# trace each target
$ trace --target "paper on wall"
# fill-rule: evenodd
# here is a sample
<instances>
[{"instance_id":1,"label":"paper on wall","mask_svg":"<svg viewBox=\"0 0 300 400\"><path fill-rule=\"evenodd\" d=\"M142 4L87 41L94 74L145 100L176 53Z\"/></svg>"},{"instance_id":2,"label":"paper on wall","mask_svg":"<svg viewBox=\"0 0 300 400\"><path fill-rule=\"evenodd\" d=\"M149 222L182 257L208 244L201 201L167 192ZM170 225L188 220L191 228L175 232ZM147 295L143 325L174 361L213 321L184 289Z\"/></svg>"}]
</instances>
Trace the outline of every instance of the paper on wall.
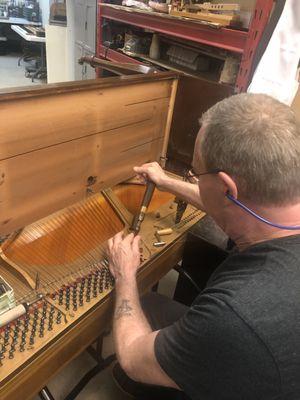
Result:
<instances>
[{"instance_id":1,"label":"paper on wall","mask_svg":"<svg viewBox=\"0 0 300 400\"><path fill-rule=\"evenodd\" d=\"M264 93L270 95L275 98L284 103L290 105L295 97L299 85L296 78L298 65L300 56L300 0L286 0L285 6L266 50L256 70L252 81L247 92L258 93Z\"/></svg>"}]
</instances>

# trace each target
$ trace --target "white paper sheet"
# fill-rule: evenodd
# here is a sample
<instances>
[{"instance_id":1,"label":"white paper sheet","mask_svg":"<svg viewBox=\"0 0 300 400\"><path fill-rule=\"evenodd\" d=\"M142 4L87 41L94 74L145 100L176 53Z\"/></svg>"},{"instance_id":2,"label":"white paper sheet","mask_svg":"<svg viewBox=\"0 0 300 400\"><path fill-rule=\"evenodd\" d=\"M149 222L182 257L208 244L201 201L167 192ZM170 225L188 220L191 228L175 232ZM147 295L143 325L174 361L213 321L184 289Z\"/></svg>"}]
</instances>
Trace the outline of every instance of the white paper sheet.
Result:
<instances>
[{"instance_id":1,"label":"white paper sheet","mask_svg":"<svg viewBox=\"0 0 300 400\"><path fill-rule=\"evenodd\" d=\"M247 92L258 93L264 93L272 96L282 102L289 105L291 104L296 94L299 85L296 79L297 67L299 62L300 52L300 0L286 0L283 11L266 50L256 70L252 81Z\"/></svg>"}]
</instances>

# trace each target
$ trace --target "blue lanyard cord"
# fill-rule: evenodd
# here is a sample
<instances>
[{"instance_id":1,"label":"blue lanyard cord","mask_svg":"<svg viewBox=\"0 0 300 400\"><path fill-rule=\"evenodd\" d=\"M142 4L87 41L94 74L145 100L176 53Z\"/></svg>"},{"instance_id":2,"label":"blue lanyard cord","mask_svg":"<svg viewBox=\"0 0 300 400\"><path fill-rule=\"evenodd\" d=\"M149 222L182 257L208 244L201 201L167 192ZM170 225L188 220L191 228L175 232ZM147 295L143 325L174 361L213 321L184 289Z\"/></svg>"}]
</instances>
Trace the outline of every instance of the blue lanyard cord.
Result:
<instances>
[{"instance_id":1,"label":"blue lanyard cord","mask_svg":"<svg viewBox=\"0 0 300 400\"><path fill-rule=\"evenodd\" d=\"M271 226L281 229L288 230L300 230L300 226L287 226L275 223L272 222L262 217L257 214L252 210L246 206L238 200L228 193L227 192L226 197L229 199L234 203L245 211L247 212L260 221Z\"/></svg>"}]
</instances>

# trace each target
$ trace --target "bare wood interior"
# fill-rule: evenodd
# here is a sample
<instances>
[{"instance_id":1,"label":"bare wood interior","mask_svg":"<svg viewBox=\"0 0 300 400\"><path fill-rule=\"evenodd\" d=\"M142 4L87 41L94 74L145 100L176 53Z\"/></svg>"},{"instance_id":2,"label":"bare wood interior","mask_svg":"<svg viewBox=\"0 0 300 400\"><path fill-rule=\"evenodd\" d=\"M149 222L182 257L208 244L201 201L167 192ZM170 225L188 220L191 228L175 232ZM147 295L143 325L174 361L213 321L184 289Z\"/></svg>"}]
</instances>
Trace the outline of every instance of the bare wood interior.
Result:
<instances>
[{"instance_id":1,"label":"bare wood interior","mask_svg":"<svg viewBox=\"0 0 300 400\"><path fill-rule=\"evenodd\" d=\"M36 89L26 95L21 91L13 97L0 93L0 117L3 128L0 132L0 235L7 234L85 198L87 187L91 186L95 192L117 184L133 175L133 166L152 160L158 160L161 155L164 144L165 132L174 79L170 73L162 76L153 76L153 80L144 82L141 77L126 81L128 85L118 85L114 80L111 86L96 84L74 91L60 84L56 92L48 94L42 88L39 96Z\"/></svg>"}]
</instances>

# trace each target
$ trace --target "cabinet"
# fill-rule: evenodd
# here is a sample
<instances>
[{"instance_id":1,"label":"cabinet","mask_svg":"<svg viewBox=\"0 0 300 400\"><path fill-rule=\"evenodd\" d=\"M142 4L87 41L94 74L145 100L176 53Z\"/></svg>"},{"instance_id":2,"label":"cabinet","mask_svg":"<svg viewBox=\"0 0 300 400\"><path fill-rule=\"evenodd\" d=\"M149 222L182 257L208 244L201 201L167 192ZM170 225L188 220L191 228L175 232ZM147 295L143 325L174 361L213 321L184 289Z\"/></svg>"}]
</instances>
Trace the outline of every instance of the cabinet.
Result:
<instances>
[{"instance_id":1,"label":"cabinet","mask_svg":"<svg viewBox=\"0 0 300 400\"><path fill-rule=\"evenodd\" d=\"M143 11L108 3L98 0L97 39L97 57L103 57L106 52L103 43L103 27L115 22L152 31L173 38L183 39L186 43L207 45L217 49L222 49L235 55L241 55L241 60L235 86L235 92L239 92L246 91L251 73L251 69L254 58L255 52L269 19L274 4L274 0L256 0L255 6L248 31L223 27L216 29L210 26L198 23L194 20L180 19L167 15L163 15L159 13ZM133 58L114 50L109 50L106 55L109 60L123 62L138 62Z\"/></svg>"}]
</instances>

